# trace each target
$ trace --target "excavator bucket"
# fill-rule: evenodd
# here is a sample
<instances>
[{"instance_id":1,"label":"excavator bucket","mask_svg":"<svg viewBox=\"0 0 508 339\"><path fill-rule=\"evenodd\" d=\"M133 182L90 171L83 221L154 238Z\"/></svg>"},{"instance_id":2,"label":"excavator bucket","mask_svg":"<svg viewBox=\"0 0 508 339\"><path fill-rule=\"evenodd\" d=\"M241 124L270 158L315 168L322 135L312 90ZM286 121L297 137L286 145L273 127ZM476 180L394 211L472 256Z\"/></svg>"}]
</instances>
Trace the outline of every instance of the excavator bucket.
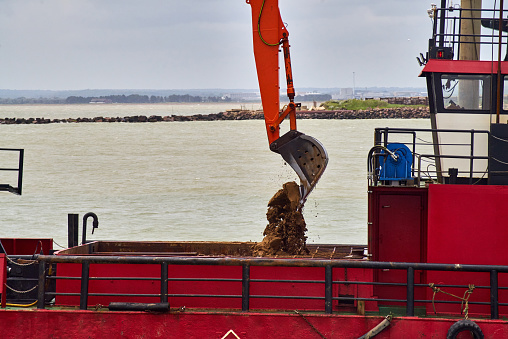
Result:
<instances>
[{"instance_id":1,"label":"excavator bucket","mask_svg":"<svg viewBox=\"0 0 508 339\"><path fill-rule=\"evenodd\" d=\"M300 205L302 207L307 197L315 186L323 173L328 162L328 156L326 151L322 144L316 139L295 130L291 130L272 143L270 147L271 150L282 155L283 159L295 170L300 179L300 190L301 196Z\"/></svg>"}]
</instances>

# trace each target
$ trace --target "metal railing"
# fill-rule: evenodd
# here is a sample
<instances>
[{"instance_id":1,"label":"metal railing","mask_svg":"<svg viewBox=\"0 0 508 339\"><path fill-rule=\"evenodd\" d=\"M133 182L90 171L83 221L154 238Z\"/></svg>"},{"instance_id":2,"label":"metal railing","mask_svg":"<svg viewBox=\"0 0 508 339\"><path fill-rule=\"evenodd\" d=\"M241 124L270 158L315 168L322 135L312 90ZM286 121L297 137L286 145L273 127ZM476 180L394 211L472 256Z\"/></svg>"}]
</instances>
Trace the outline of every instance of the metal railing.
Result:
<instances>
[{"instance_id":1,"label":"metal railing","mask_svg":"<svg viewBox=\"0 0 508 339\"><path fill-rule=\"evenodd\" d=\"M24 156L24 149L23 149L0 148L0 151L15 152L19 152L18 158L18 162L17 167L11 168L0 168L0 171L5 171L16 172L18 173L17 178L17 186L15 187L9 184L0 184L0 191L6 191L20 195L21 195L22 191L23 168Z\"/></svg>"},{"instance_id":2,"label":"metal railing","mask_svg":"<svg viewBox=\"0 0 508 339\"><path fill-rule=\"evenodd\" d=\"M430 58L436 58L435 54L437 50L445 50L448 55L440 58L459 60L460 50L462 44L471 44L495 46L499 47L499 25L500 9L478 9L462 8L458 5L450 7L446 7L446 0L442 0L440 8L434 7L429 11L429 15L433 21L433 35L429 42ZM462 33L462 27L465 20L469 21L471 26L476 26L472 30L472 34ZM506 32L508 20L504 19L502 23L502 30ZM502 45L506 44L506 37L502 36L503 41ZM506 10L503 10L502 17L506 18ZM489 61L496 60L497 57L488 59Z\"/></svg>"},{"instance_id":3,"label":"metal railing","mask_svg":"<svg viewBox=\"0 0 508 339\"><path fill-rule=\"evenodd\" d=\"M406 307L405 314L409 316L415 316L415 303L461 303L453 301L415 300L415 287L422 288L429 286L424 284L415 283L415 271L444 271L467 272L481 272L489 274L490 282L489 286L475 286L477 288L490 290L490 300L469 302L471 304L490 305L490 319L499 319L499 306L508 306L508 303L499 303L499 290L508 290L508 288L499 286L498 273L508 273L508 266L486 265L470 265L414 263L377 262L358 260L292 259L253 258L212 258L168 257L122 257L100 256L48 256L42 255L37 258L39 263L38 302L38 309L45 309L45 299L47 295L69 295L80 296L80 309L87 309L89 295L104 296L109 295L135 297L158 297L161 303L168 302L169 297L233 298L241 299L241 310L245 312L250 311L250 302L251 298L308 299L322 300L325 314L333 314L333 301L360 301L393 302L405 303ZM143 280L160 281L160 293L154 294L147 294L89 293L89 283L91 279L97 279L90 277L90 264L137 264L160 265L160 277L146 278L107 278L103 277L98 279L121 279L136 281ZM222 281L228 281L241 283L242 289L241 295L170 294L168 290L168 282L172 280L168 276L168 265L200 265L223 266L241 266L241 277L222 279L196 278L179 278L175 280L184 281L201 281L205 282ZM288 267L320 267L324 268L323 280L288 280L266 279L251 279L250 268L257 266ZM322 295L312 296L299 296L257 295L250 293L250 287L253 282L302 283L322 284L324 288ZM79 279L82 287L78 293L46 292L45 288L47 279L56 278L48 275L48 265L57 263L81 265L81 275L77 277L55 277L59 279ZM333 270L337 268L355 268L379 270L406 270L406 282L389 283L370 281L333 280ZM406 289L406 299L385 299L348 296L333 296L332 286L341 284L352 285L392 286ZM446 285L446 287L463 288L468 286L456 285Z\"/></svg>"},{"instance_id":4,"label":"metal railing","mask_svg":"<svg viewBox=\"0 0 508 339\"><path fill-rule=\"evenodd\" d=\"M479 135L484 135L490 138L490 132L486 130L423 129L401 128L375 128L374 147L379 146L387 147L389 143L398 143L406 145L412 153L413 158L411 170L411 175L415 181L414 185L418 185L423 184L425 179L431 180L441 183L445 183L443 178L450 173L443 171L440 164L443 159L458 159L467 160L469 165L467 169L456 173L468 181L463 183L472 184L485 177L487 173L487 168L481 172L475 171L475 164L479 161L486 161L490 158L485 155L477 155L478 151L475 145ZM380 158L388 155L385 151L373 152L368 159L368 171L369 185L373 186L377 185L380 181L379 169L380 165ZM446 143L436 143L432 140L439 140L441 134L460 134L470 136L462 138L468 142ZM457 154L438 154L440 146L453 147ZM425 163L436 169L432 170L423 168ZM456 155L461 153L466 153L469 155Z\"/></svg>"}]
</instances>

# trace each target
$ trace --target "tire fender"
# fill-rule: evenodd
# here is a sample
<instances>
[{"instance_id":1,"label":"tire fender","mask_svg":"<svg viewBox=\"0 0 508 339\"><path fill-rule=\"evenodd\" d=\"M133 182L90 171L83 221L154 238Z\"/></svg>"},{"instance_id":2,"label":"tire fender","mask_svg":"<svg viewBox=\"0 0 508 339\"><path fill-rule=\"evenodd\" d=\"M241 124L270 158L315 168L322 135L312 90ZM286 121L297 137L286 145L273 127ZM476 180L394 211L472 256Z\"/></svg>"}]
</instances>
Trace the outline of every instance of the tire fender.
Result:
<instances>
[{"instance_id":1,"label":"tire fender","mask_svg":"<svg viewBox=\"0 0 508 339\"><path fill-rule=\"evenodd\" d=\"M484 339L483 333L479 326L474 322L468 319L464 319L456 322L450 327L447 333L447 339L455 339L459 333L467 331L471 333L474 339Z\"/></svg>"}]
</instances>

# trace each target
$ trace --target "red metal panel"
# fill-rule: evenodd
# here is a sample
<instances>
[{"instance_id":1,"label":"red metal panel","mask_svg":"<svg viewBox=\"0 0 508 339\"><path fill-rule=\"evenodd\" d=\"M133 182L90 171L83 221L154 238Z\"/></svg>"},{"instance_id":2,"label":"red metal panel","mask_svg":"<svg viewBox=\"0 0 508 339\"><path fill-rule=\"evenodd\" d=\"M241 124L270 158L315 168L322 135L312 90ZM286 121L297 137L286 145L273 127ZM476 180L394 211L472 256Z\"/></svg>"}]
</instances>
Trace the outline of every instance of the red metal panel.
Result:
<instances>
[{"instance_id":1,"label":"red metal panel","mask_svg":"<svg viewBox=\"0 0 508 339\"><path fill-rule=\"evenodd\" d=\"M371 192L369 196L369 249L374 261L413 262L425 262L426 234L426 203L427 189L408 187L371 187ZM407 279L406 272L398 270L384 270L375 272L374 278L376 282L389 283L406 283ZM380 299L397 299L402 300L406 298L406 288L382 286L374 286L374 294ZM415 288L415 299L423 299L426 293L425 289ZM415 276L415 283L421 283L425 278L425 272L416 271ZM380 304L393 304L389 302L380 302Z\"/></svg>"},{"instance_id":2,"label":"red metal panel","mask_svg":"<svg viewBox=\"0 0 508 339\"><path fill-rule=\"evenodd\" d=\"M186 294L195 296L169 298L170 305L177 307L183 306L193 308L218 308L241 309L241 298L224 298L220 297L206 298L196 297L200 295L232 295L241 296L241 267L235 266L178 265L174 266L169 265L168 270L168 279L196 278L207 279L239 279L240 281L168 281L168 294ZM152 278L152 280L90 280L88 293L117 294L160 294L161 288L160 282L161 270L161 265L108 264L107 264L91 264L90 269L90 277L121 277ZM88 306L101 305L107 305L111 302L160 302L160 297L120 296L96 296L90 295L88 299ZM80 280L59 280L57 282L57 293L80 293ZM57 270L58 276L80 277L81 273L81 264L58 264ZM79 296L56 296L57 305L79 305Z\"/></svg>"},{"instance_id":3,"label":"red metal panel","mask_svg":"<svg viewBox=\"0 0 508 339\"><path fill-rule=\"evenodd\" d=\"M508 265L508 256L504 255L506 248L506 241L508 234L506 211L508 204L508 186L431 185L429 191L428 262L447 263L476 264Z\"/></svg>"},{"instance_id":4,"label":"red metal panel","mask_svg":"<svg viewBox=\"0 0 508 339\"><path fill-rule=\"evenodd\" d=\"M351 306L357 309L358 305L356 300L352 306L350 302L344 302L340 300L340 297L345 296L353 296L356 298L374 298L373 286L369 284L355 284L355 282L369 282L373 281L373 270L369 269L339 268L333 268L333 281L339 281L343 283L333 285L333 297L339 297L339 301L333 303L333 311L345 312L350 311L356 311L355 309L351 310L344 308ZM375 301L365 301L365 310L378 312L377 302Z\"/></svg>"},{"instance_id":5,"label":"red metal panel","mask_svg":"<svg viewBox=\"0 0 508 339\"><path fill-rule=\"evenodd\" d=\"M113 293L118 294L122 293L137 294L156 294L160 293L160 265L128 265L120 264L116 265L108 264L90 264L90 278L103 277L120 277L159 278L159 281L100 280L90 279L88 293ZM88 301L88 306L101 305L107 305L111 302L160 302L160 298L154 297L130 297L108 296L89 296ZM56 289L58 293L80 293L81 284L80 280L59 280L57 282ZM81 277L81 264L57 264L57 276L74 277ZM60 305L80 305L80 296L56 296L56 303Z\"/></svg>"},{"instance_id":6,"label":"red metal panel","mask_svg":"<svg viewBox=\"0 0 508 339\"><path fill-rule=\"evenodd\" d=\"M309 267L262 267L252 266L250 270L250 309L305 310L325 311L325 269ZM172 265L168 268L168 289L170 306L175 307L221 309L242 309L242 266ZM160 265L104 264L90 264L90 277L136 277L153 278L153 280L134 281L130 280L90 280L88 306L107 305L111 302L160 302L160 297L120 296L112 296L106 294L160 294ZM373 294L371 285L333 284L333 297L345 296L371 298ZM337 268L332 271L333 281L372 281L372 271L365 269L349 269ZM79 280L57 279L57 293L79 293L81 284ZM59 277L79 277L81 273L81 264L58 264L57 271ZM56 296L56 305L80 305L79 296ZM375 310L376 306L374 302L367 302L366 310ZM291 297L307 297L308 299L297 300ZM334 310L341 306L334 300ZM170 296L173 294L188 295L180 297ZM216 297L206 297L202 295L213 295ZM280 280L278 281L258 281L260 280ZM280 296L288 298L274 298L274 296ZM98 296L91 294L103 294Z\"/></svg>"},{"instance_id":7,"label":"red metal panel","mask_svg":"<svg viewBox=\"0 0 508 339\"><path fill-rule=\"evenodd\" d=\"M1 255L0 253L0 279L1 287L0 285L1 301L1 307L4 308L6 307L6 288L7 268L7 260L6 255L2 253Z\"/></svg>"},{"instance_id":8,"label":"red metal panel","mask_svg":"<svg viewBox=\"0 0 508 339\"><path fill-rule=\"evenodd\" d=\"M437 73L455 73L478 74L492 74L492 62L490 61L455 60L435 59L430 59L421 72L420 76L425 76L426 73L436 72ZM508 62L501 62L501 70L502 74L508 74Z\"/></svg>"},{"instance_id":9,"label":"red metal panel","mask_svg":"<svg viewBox=\"0 0 508 339\"><path fill-rule=\"evenodd\" d=\"M410 262L421 262L421 242L423 238L421 232L422 227L421 222L421 207L422 205L421 196L415 195L387 195L380 196L379 215L379 251L378 255L379 261ZM375 286L374 293L381 299L406 299L406 289L395 286ZM393 270L387 269L377 271L378 282L387 283L405 283L407 280L407 275L405 270ZM421 283L421 272L415 273L415 283ZM417 299L425 294L423 290L416 289ZM382 304L388 304L386 301Z\"/></svg>"},{"instance_id":10,"label":"red metal panel","mask_svg":"<svg viewBox=\"0 0 508 339\"><path fill-rule=\"evenodd\" d=\"M49 238L0 238L2 244L8 255L27 255L40 254L41 248L42 248L44 254L48 255L53 248L53 239Z\"/></svg>"},{"instance_id":11,"label":"red metal panel","mask_svg":"<svg viewBox=\"0 0 508 339\"><path fill-rule=\"evenodd\" d=\"M427 211L427 189L411 187L369 187L370 192L368 201L369 209L369 252L372 256L373 261L420 262L425 262Z\"/></svg>"},{"instance_id":12,"label":"red metal panel","mask_svg":"<svg viewBox=\"0 0 508 339\"><path fill-rule=\"evenodd\" d=\"M421 233L421 197L413 195L391 195L388 194L380 196L379 204L379 226L378 237L379 244L378 261L421 262L421 248L420 244L422 236Z\"/></svg>"},{"instance_id":13,"label":"red metal panel","mask_svg":"<svg viewBox=\"0 0 508 339\"><path fill-rule=\"evenodd\" d=\"M168 294L189 294L196 295L196 297L170 297L169 300L171 306L179 307L184 306L188 308L208 308L231 309L241 309L241 298L218 297L208 298L199 297L199 295L213 295L236 296L242 296L242 290L241 280L242 276L242 266L217 266L195 265L170 265L168 269L169 273L169 278L183 279L187 278L196 279L196 278L208 280L209 281L169 281ZM235 279L239 281L215 281L212 279Z\"/></svg>"},{"instance_id":14,"label":"red metal panel","mask_svg":"<svg viewBox=\"0 0 508 339\"><path fill-rule=\"evenodd\" d=\"M325 269L313 267L251 267L251 276L250 295L287 296L324 297L324 291ZM284 299L258 298L252 298L250 304L252 309L278 309L291 310L295 309L304 310L319 310L324 311L325 307L325 300L314 300L310 299L306 300ZM257 279L282 280L288 280L319 281L322 283L307 283L261 282L251 281Z\"/></svg>"},{"instance_id":15,"label":"red metal panel","mask_svg":"<svg viewBox=\"0 0 508 339\"><path fill-rule=\"evenodd\" d=\"M508 206L508 186L430 185L429 190L428 259L430 263L508 265L508 256L505 255L508 236L508 230L506 218L506 206ZM482 286L489 285L489 273L435 272L429 272L427 282L432 283L454 284ZM470 299L470 301L490 302L490 294L488 289L475 289ZM490 313L490 305L470 305L470 312L477 313ZM439 312L455 312L459 311L459 306L439 304L435 306ZM442 288L444 290L462 297L466 288ZM508 287L508 274L499 274L499 287ZM499 294L500 302L504 303L508 302L508 294L506 290L500 290ZM458 300L442 294L438 294L435 300ZM500 314L507 314L508 308L500 307ZM432 298L432 293L429 289L428 294Z\"/></svg>"}]
</instances>

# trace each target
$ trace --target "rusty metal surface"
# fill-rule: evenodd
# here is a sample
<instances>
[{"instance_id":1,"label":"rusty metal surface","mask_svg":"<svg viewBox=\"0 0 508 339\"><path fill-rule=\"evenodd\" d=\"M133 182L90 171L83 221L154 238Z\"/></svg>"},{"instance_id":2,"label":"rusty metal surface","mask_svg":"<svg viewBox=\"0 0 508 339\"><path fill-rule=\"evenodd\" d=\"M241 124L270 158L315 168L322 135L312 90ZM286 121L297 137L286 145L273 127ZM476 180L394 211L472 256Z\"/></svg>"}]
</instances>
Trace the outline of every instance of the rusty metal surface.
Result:
<instances>
[{"instance_id":1,"label":"rusty metal surface","mask_svg":"<svg viewBox=\"0 0 508 339\"><path fill-rule=\"evenodd\" d=\"M67 249L57 252L57 255L74 255L133 256L137 255L150 256L175 256L179 254L182 256L214 256L223 257L227 256L238 257L250 257L255 242L221 242L199 241L165 242L109 241L96 241L87 244ZM325 244L314 244L306 246L310 252L307 256L291 256L290 258L302 257L309 258L335 259L339 258L360 259L364 257L363 251L368 247L365 245L347 245Z\"/></svg>"}]
</instances>

